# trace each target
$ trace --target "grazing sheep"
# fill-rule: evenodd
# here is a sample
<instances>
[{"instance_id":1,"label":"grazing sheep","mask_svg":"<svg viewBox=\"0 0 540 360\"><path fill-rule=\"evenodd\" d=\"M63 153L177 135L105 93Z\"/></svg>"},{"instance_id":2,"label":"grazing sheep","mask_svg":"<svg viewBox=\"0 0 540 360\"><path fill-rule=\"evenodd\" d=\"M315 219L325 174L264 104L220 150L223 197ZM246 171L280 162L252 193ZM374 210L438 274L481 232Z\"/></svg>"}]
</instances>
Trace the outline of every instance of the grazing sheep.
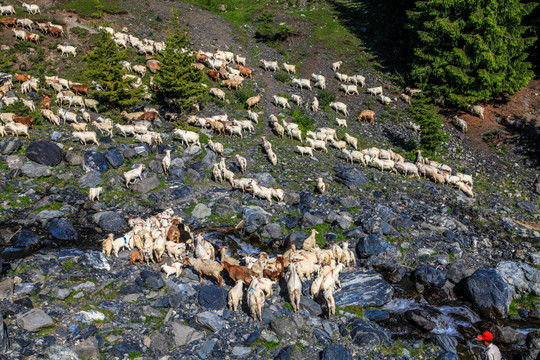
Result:
<instances>
[{"instance_id":1,"label":"grazing sheep","mask_svg":"<svg viewBox=\"0 0 540 360\"><path fill-rule=\"evenodd\" d=\"M471 187L469 186L465 183L461 181L462 182L458 182L456 185L460 190L470 197L474 198L474 194Z\"/></svg>"},{"instance_id":2,"label":"grazing sheep","mask_svg":"<svg viewBox=\"0 0 540 360\"><path fill-rule=\"evenodd\" d=\"M363 87L365 86L365 77L361 75L352 75L354 76L349 76L347 80L349 81L347 82L353 83L357 86L360 82L360 86Z\"/></svg>"},{"instance_id":3,"label":"grazing sheep","mask_svg":"<svg viewBox=\"0 0 540 360\"><path fill-rule=\"evenodd\" d=\"M305 154L310 156L313 157L313 149L310 147L298 146L297 144L296 148L301 155L305 155Z\"/></svg>"},{"instance_id":4,"label":"grazing sheep","mask_svg":"<svg viewBox=\"0 0 540 360\"><path fill-rule=\"evenodd\" d=\"M165 175L167 175L169 169L171 165L171 150L169 149L165 149L165 155L163 159L162 160L162 164Z\"/></svg>"},{"instance_id":5,"label":"grazing sheep","mask_svg":"<svg viewBox=\"0 0 540 360\"><path fill-rule=\"evenodd\" d=\"M391 103L392 102L391 98L383 95L384 94L380 94L377 96L377 100L379 100L382 104L387 105Z\"/></svg>"},{"instance_id":6,"label":"grazing sheep","mask_svg":"<svg viewBox=\"0 0 540 360\"><path fill-rule=\"evenodd\" d=\"M99 202L99 196L103 189L102 187L95 187L89 189L89 200L93 202L97 199Z\"/></svg>"},{"instance_id":7,"label":"grazing sheep","mask_svg":"<svg viewBox=\"0 0 540 360\"><path fill-rule=\"evenodd\" d=\"M380 87L368 88L367 87L367 92L371 95L376 96L382 94L383 92L382 86L378 86Z\"/></svg>"},{"instance_id":8,"label":"grazing sheep","mask_svg":"<svg viewBox=\"0 0 540 360\"><path fill-rule=\"evenodd\" d=\"M95 144L99 146L99 142L98 142L96 133L93 131L74 131L75 132L72 132L73 137L74 137L79 140L82 144L86 145L87 141L91 141ZM88 124L80 124L85 126Z\"/></svg>"},{"instance_id":9,"label":"grazing sheep","mask_svg":"<svg viewBox=\"0 0 540 360\"><path fill-rule=\"evenodd\" d=\"M266 141L266 136L261 136L261 137L263 141L263 146L265 150L266 154L267 153L272 150L272 145L267 139Z\"/></svg>"},{"instance_id":10,"label":"grazing sheep","mask_svg":"<svg viewBox=\"0 0 540 360\"><path fill-rule=\"evenodd\" d=\"M335 72L339 70L341 65L342 65L343 61L339 61L332 63L332 70Z\"/></svg>"},{"instance_id":11,"label":"grazing sheep","mask_svg":"<svg viewBox=\"0 0 540 360\"><path fill-rule=\"evenodd\" d=\"M209 139L208 141L208 145L212 151L213 151L217 154L221 155L222 157L224 154L224 148L223 144L217 142L213 142L212 139Z\"/></svg>"},{"instance_id":12,"label":"grazing sheep","mask_svg":"<svg viewBox=\"0 0 540 360\"><path fill-rule=\"evenodd\" d=\"M268 61L261 59L262 66L264 69L265 70L277 71L279 68L278 62L276 61Z\"/></svg>"},{"instance_id":13,"label":"grazing sheep","mask_svg":"<svg viewBox=\"0 0 540 360\"><path fill-rule=\"evenodd\" d=\"M454 116L453 121L454 125L462 132L467 132L468 128L467 123L466 121L456 116Z\"/></svg>"},{"instance_id":14,"label":"grazing sheep","mask_svg":"<svg viewBox=\"0 0 540 360\"><path fill-rule=\"evenodd\" d=\"M123 175L126 181L126 187L129 188L129 184L133 181L134 182L136 178L138 178L142 181L142 172L145 168L145 164L138 164L140 165L136 168L123 173Z\"/></svg>"},{"instance_id":15,"label":"grazing sheep","mask_svg":"<svg viewBox=\"0 0 540 360\"><path fill-rule=\"evenodd\" d=\"M347 128L347 120L345 119L336 118L337 125L343 127Z\"/></svg>"},{"instance_id":16,"label":"grazing sheep","mask_svg":"<svg viewBox=\"0 0 540 360\"><path fill-rule=\"evenodd\" d=\"M269 160L273 166L276 166L277 164L277 156L274 152L270 150L267 154Z\"/></svg>"},{"instance_id":17,"label":"grazing sheep","mask_svg":"<svg viewBox=\"0 0 540 360\"><path fill-rule=\"evenodd\" d=\"M252 181L250 185L252 186L253 190L253 195L256 197L268 200L272 205L272 193L270 188L267 188L259 185L254 181Z\"/></svg>"},{"instance_id":18,"label":"grazing sheep","mask_svg":"<svg viewBox=\"0 0 540 360\"><path fill-rule=\"evenodd\" d=\"M311 106L311 110L315 112L319 110L319 102L317 98L315 97L314 96Z\"/></svg>"},{"instance_id":19,"label":"grazing sheep","mask_svg":"<svg viewBox=\"0 0 540 360\"><path fill-rule=\"evenodd\" d=\"M406 94L402 93L401 95L400 93L400 97L405 103L410 104L411 104L411 96L410 96Z\"/></svg>"},{"instance_id":20,"label":"grazing sheep","mask_svg":"<svg viewBox=\"0 0 540 360\"><path fill-rule=\"evenodd\" d=\"M242 127L240 126L230 125L226 125L225 128L226 132L230 134L232 137L232 135L236 135L243 139Z\"/></svg>"},{"instance_id":21,"label":"grazing sheep","mask_svg":"<svg viewBox=\"0 0 540 360\"><path fill-rule=\"evenodd\" d=\"M415 164L406 162L395 162L394 167L395 170L405 175L411 175L420 178L417 167Z\"/></svg>"},{"instance_id":22,"label":"grazing sheep","mask_svg":"<svg viewBox=\"0 0 540 360\"><path fill-rule=\"evenodd\" d=\"M292 95L291 96L291 100L296 103L297 106L302 106L303 101L301 97L301 96L294 94Z\"/></svg>"},{"instance_id":23,"label":"grazing sheep","mask_svg":"<svg viewBox=\"0 0 540 360\"><path fill-rule=\"evenodd\" d=\"M246 171L247 167L247 159L238 154L236 154L236 158L238 162L238 164L242 173L243 173Z\"/></svg>"},{"instance_id":24,"label":"grazing sheep","mask_svg":"<svg viewBox=\"0 0 540 360\"><path fill-rule=\"evenodd\" d=\"M284 108L291 108L287 98L279 96L274 95L273 97L275 106L280 106Z\"/></svg>"},{"instance_id":25,"label":"grazing sheep","mask_svg":"<svg viewBox=\"0 0 540 360\"><path fill-rule=\"evenodd\" d=\"M258 124L258 117L259 115L257 113L250 110L248 110L248 118L256 124Z\"/></svg>"},{"instance_id":26,"label":"grazing sheep","mask_svg":"<svg viewBox=\"0 0 540 360\"><path fill-rule=\"evenodd\" d=\"M348 75L337 72L336 73L335 75L338 80L342 82L347 82L348 80Z\"/></svg>"},{"instance_id":27,"label":"grazing sheep","mask_svg":"<svg viewBox=\"0 0 540 360\"><path fill-rule=\"evenodd\" d=\"M384 160L376 158L371 158L371 163L370 161L371 166L372 166L381 170L382 171L387 170L391 171L394 167L394 161L390 160Z\"/></svg>"},{"instance_id":28,"label":"grazing sheep","mask_svg":"<svg viewBox=\"0 0 540 360\"><path fill-rule=\"evenodd\" d=\"M458 176L461 180L463 182L469 186L472 187L473 185L473 179L471 175L461 174L463 173L457 173L456 176Z\"/></svg>"},{"instance_id":29,"label":"grazing sheep","mask_svg":"<svg viewBox=\"0 0 540 360\"><path fill-rule=\"evenodd\" d=\"M184 260L184 267L191 265L198 274L199 276L199 284L203 283L202 282L202 274L214 277L217 281L221 288L223 280L220 274L224 267L217 262L213 260L205 259L195 259L187 257Z\"/></svg>"},{"instance_id":30,"label":"grazing sheep","mask_svg":"<svg viewBox=\"0 0 540 360\"><path fill-rule=\"evenodd\" d=\"M251 97L246 100L246 104L248 105L248 110L251 110L252 107L255 107L259 105L260 98L262 97L262 94L258 94L258 95Z\"/></svg>"},{"instance_id":31,"label":"grazing sheep","mask_svg":"<svg viewBox=\"0 0 540 360\"><path fill-rule=\"evenodd\" d=\"M241 130L246 130L252 133L256 132L255 131L253 124L250 120L233 120L232 122L234 126L239 126L243 129Z\"/></svg>"},{"instance_id":32,"label":"grazing sheep","mask_svg":"<svg viewBox=\"0 0 540 360\"><path fill-rule=\"evenodd\" d=\"M483 107L479 105L470 105L470 103L467 107L467 112L468 110L471 114L479 116L483 121L484 119L484 107Z\"/></svg>"},{"instance_id":33,"label":"grazing sheep","mask_svg":"<svg viewBox=\"0 0 540 360\"><path fill-rule=\"evenodd\" d=\"M244 283L242 280L238 280L233 288L229 291L228 298L228 304L230 309L234 311L238 311L238 306L242 304L243 292L243 287Z\"/></svg>"},{"instance_id":34,"label":"grazing sheep","mask_svg":"<svg viewBox=\"0 0 540 360\"><path fill-rule=\"evenodd\" d=\"M284 136L285 132L285 128L282 126L277 122L277 118L273 117L275 118L275 120L272 124L275 131L277 135L279 135L282 139ZM273 116L272 114L271 116Z\"/></svg>"},{"instance_id":35,"label":"grazing sheep","mask_svg":"<svg viewBox=\"0 0 540 360\"><path fill-rule=\"evenodd\" d=\"M292 74L296 74L296 69L295 65L287 64L288 63L283 63L283 66L287 73Z\"/></svg>"},{"instance_id":36,"label":"grazing sheep","mask_svg":"<svg viewBox=\"0 0 540 360\"><path fill-rule=\"evenodd\" d=\"M326 185L321 177L318 178L317 188L321 194L325 194L324 193L326 190Z\"/></svg>"},{"instance_id":37,"label":"grazing sheep","mask_svg":"<svg viewBox=\"0 0 540 360\"><path fill-rule=\"evenodd\" d=\"M254 279L250 285L247 292L247 300L248 306L254 319L254 322L258 320L262 322L262 307L265 301L264 291L261 289L254 286L254 281L257 279Z\"/></svg>"},{"instance_id":38,"label":"grazing sheep","mask_svg":"<svg viewBox=\"0 0 540 360\"><path fill-rule=\"evenodd\" d=\"M341 84L340 86L340 90L342 90L348 95L352 95L354 94L359 95L358 89L356 85L349 85Z\"/></svg>"},{"instance_id":39,"label":"grazing sheep","mask_svg":"<svg viewBox=\"0 0 540 360\"><path fill-rule=\"evenodd\" d=\"M311 90L312 90L311 84L309 79L300 79L294 78L293 80L292 78L291 84L296 87L301 88L301 89L304 88Z\"/></svg>"},{"instance_id":40,"label":"grazing sheep","mask_svg":"<svg viewBox=\"0 0 540 360\"><path fill-rule=\"evenodd\" d=\"M376 113L372 110L363 110L358 117L359 122L360 121L364 120L364 121L366 124L368 119L370 120L370 124L374 124L375 122L375 118L374 120L375 114Z\"/></svg>"},{"instance_id":41,"label":"grazing sheep","mask_svg":"<svg viewBox=\"0 0 540 360\"><path fill-rule=\"evenodd\" d=\"M220 100L225 101L225 92L220 89L216 88L211 88L210 90L210 94L213 95Z\"/></svg>"},{"instance_id":42,"label":"grazing sheep","mask_svg":"<svg viewBox=\"0 0 540 360\"><path fill-rule=\"evenodd\" d=\"M174 275L178 278L181 274L183 269L181 263L176 262L170 265L164 264L161 267L162 271L166 274L166 278L167 280L170 275Z\"/></svg>"},{"instance_id":43,"label":"grazing sheep","mask_svg":"<svg viewBox=\"0 0 540 360\"><path fill-rule=\"evenodd\" d=\"M110 257L113 249L113 245L114 235L113 233L109 233L107 238L101 240L102 244L102 253Z\"/></svg>"},{"instance_id":44,"label":"grazing sheep","mask_svg":"<svg viewBox=\"0 0 540 360\"><path fill-rule=\"evenodd\" d=\"M57 44L57 49L61 51L61 55L64 56L65 53L70 54L74 56L75 58L76 54L76 48L72 46L66 46L59 44L58 46Z\"/></svg>"},{"instance_id":45,"label":"grazing sheep","mask_svg":"<svg viewBox=\"0 0 540 360\"><path fill-rule=\"evenodd\" d=\"M358 140L357 138L352 136L347 133L345 133L345 141L350 145L354 147L354 149L357 149L357 144Z\"/></svg>"},{"instance_id":46,"label":"grazing sheep","mask_svg":"<svg viewBox=\"0 0 540 360\"><path fill-rule=\"evenodd\" d=\"M289 269L286 276L288 293L289 294L290 302L292 306L295 313L299 312L300 299L302 291L302 284L299 276L296 270L296 263L289 263Z\"/></svg>"},{"instance_id":47,"label":"grazing sheep","mask_svg":"<svg viewBox=\"0 0 540 360\"><path fill-rule=\"evenodd\" d=\"M312 149L317 150L323 150L327 153L328 151L326 147L326 143L324 141L320 140L316 140L309 138L305 140L310 146Z\"/></svg>"},{"instance_id":48,"label":"grazing sheep","mask_svg":"<svg viewBox=\"0 0 540 360\"><path fill-rule=\"evenodd\" d=\"M339 102L332 102L329 104L330 108L334 109L336 112L341 113L346 116L350 115L347 109L347 105L343 103Z\"/></svg>"}]
</instances>

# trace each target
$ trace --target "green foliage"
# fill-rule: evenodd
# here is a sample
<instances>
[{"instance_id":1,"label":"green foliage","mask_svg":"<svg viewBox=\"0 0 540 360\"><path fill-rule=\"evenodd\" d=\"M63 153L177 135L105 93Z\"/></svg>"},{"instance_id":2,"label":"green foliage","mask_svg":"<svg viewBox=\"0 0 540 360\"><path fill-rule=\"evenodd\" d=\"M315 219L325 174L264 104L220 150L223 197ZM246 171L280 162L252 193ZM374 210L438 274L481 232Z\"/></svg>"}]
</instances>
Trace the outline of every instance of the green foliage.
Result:
<instances>
[{"instance_id":1,"label":"green foliage","mask_svg":"<svg viewBox=\"0 0 540 360\"><path fill-rule=\"evenodd\" d=\"M61 9L70 10L74 11L81 15L96 18L100 18L104 16L104 12L111 13L115 13L123 11L119 6L111 1L103 0L69 0L60 6Z\"/></svg>"},{"instance_id":2,"label":"green foliage","mask_svg":"<svg viewBox=\"0 0 540 360\"><path fill-rule=\"evenodd\" d=\"M181 24L180 12L177 9L173 11L169 26L167 37L165 41L166 49L156 57L161 63L161 68L154 79L157 89L158 98L162 100L167 98L175 100L175 103L181 111L186 111L191 109L193 104L200 102L205 92L203 85L202 87L203 74L190 65L195 61L195 56L189 54L190 43L188 34Z\"/></svg>"},{"instance_id":3,"label":"green foliage","mask_svg":"<svg viewBox=\"0 0 540 360\"><path fill-rule=\"evenodd\" d=\"M287 25L277 24L279 25L274 24L274 14L271 13L265 10L257 19L256 34L257 38L261 39L262 41L267 42L282 41L287 39L292 33L292 28Z\"/></svg>"},{"instance_id":4,"label":"green foliage","mask_svg":"<svg viewBox=\"0 0 540 360\"><path fill-rule=\"evenodd\" d=\"M302 132L304 136L308 130L314 130L315 128L313 119L310 118L304 108L296 107L291 110L289 115L292 119L292 122L299 124L299 128Z\"/></svg>"},{"instance_id":5,"label":"green foliage","mask_svg":"<svg viewBox=\"0 0 540 360\"><path fill-rule=\"evenodd\" d=\"M284 303L283 307L288 309L292 311L293 309L292 305L288 302L284 302Z\"/></svg>"},{"instance_id":6,"label":"green foliage","mask_svg":"<svg viewBox=\"0 0 540 360\"><path fill-rule=\"evenodd\" d=\"M18 116L30 116L34 118L34 124L37 125L41 124L41 117L40 113L36 111L32 111L27 107L24 105L22 101L16 101L13 105L5 106L2 107L2 112L10 112L15 114Z\"/></svg>"},{"instance_id":7,"label":"green foliage","mask_svg":"<svg viewBox=\"0 0 540 360\"><path fill-rule=\"evenodd\" d=\"M250 88L245 87L245 88L239 90L234 93L238 103L244 105L246 104L247 99L256 95L254 91Z\"/></svg>"},{"instance_id":8,"label":"green foliage","mask_svg":"<svg viewBox=\"0 0 540 360\"><path fill-rule=\"evenodd\" d=\"M3 51L1 52L0 53L0 71L9 73L13 73L14 71L13 67L12 66L15 62L16 60L14 55L8 55L7 51Z\"/></svg>"},{"instance_id":9,"label":"green foliage","mask_svg":"<svg viewBox=\"0 0 540 360\"><path fill-rule=\"evenodd\" d=\"M416 1L414 11L408 11L411 29L417 33L418 41L414 51L415 58L412 75L419 87L429 90L434 97L445 99L448 103L459 106L491 99L500 94L507 92L512 94L524 87L534 76L531 63L525 61L529 55L524 51L533 44L536 38L524 38L527 27L521 25L522 19L534 9L535 3L524 4L519 0L500 1L492 0L481 0L457 1L436 0L432 1Z\"/></svg>"},{"instance_id":10,"label":"green foliage","mask_svg":"<svg viewBox=\"0 0 540 360\"><path fill-rule=\"evenodd\" d=\"M76 35L78 39L83 39L88 36L89 32L89 31L81 27L72 27L70 30L70 32Z\"/></svg>"},{"instance_id":11,"label":"green foliage","mask_svg":"<svg viewBox=\"0 0 540 360\"><path fill-rule=\"evenodd\" d=\"M285 84L289 84L291 80L290 77L290 76L287 72L283 70L280 70L276 73L275 78L276 80Z\"/></svg>"},{"instance_id":12,"label":"green foliage","mask_svg":"<svg viewBox=\"0 0 540 360\"><path fill-rule=\"evenodd\" d=\"M134 351L133 351L128 354L128 358L131 359L135 359L141 357L142 354L138 351L136 350Z\"/></svg>"},{"instance_id":13,"label":"green foliage","mask_svg":"<svg viewBox=\"0 0 540 360\"><path fill-rule=\"evenodd\" d=\"M523 297L516 299L512 301L509 307L509 315L518 315L518 311L517 310L521 308L530 311L532 310L536 307L532 304L535 302L540 302L540 297L539 297L532 295L528 295Z\"/></svg>"},{"instance_id":14,"label":"green foliage","mask_svg":"<svg viewBox=\"0 0 540 360\"><path fill-rule=\"evenodd\" d=\"M62 263L62 267L67 271L71 270L76 264L74 261L66 261Z\"/></svg>"},{"instance_id":15,"label":"green foliage","mask_svg":"<svg viewBox=\"0 0 540 360\"><path fill-rule=\"evenodd\" d=\"M121 79L126 73L120 62L126 58L126 52L119 49L109 33L102 31L99 35L93 39L94 45L93 50L89 51L85 57L86 67L85 74L89 79L97 81L106 91L92 91L91 96L107 106L108 108L115 107L124 109L137 103L141 100L143 91L142 86L133 90L131 84L136 79Z\"/></svg>"},{"instance_id":16,"label":"green foliage","mask_svg":"<svg viewBox=\"0 0 540 360\"><path fill-rule=\"evenodd\" d=\"M338 309L352 314L359 318L363 318L364 316L364 309L362 306L358 305L348 305L346 306Z\"/></svg>"},{"instance_id":17,"label":"green foliage","mask_svg":"<svg viewBox=\"0 0 540 360\"><path fill-rule=\"evenodd\" d=\"M318 99L320 106L320 107L324 108L328 107L330 103L335 101L336 97L335 93L330 91L322 90L320 90L318 94Z\"/></svg>"},{"instance_id":18,"label":"green foliage","mask_svg":"<svg viewBox=\"0 0 540 360\"><path fill-rule=\"evenodd\" d=\"M436 108L423 97L419 97L412 100L412 105L407 108L407 110L412 120L421 126L421 135L420 146L426 153L426 155L430 156L439 149L442 143L448 139L448 135L442 130L443 120Z\"/></svg>"}]
</instances>

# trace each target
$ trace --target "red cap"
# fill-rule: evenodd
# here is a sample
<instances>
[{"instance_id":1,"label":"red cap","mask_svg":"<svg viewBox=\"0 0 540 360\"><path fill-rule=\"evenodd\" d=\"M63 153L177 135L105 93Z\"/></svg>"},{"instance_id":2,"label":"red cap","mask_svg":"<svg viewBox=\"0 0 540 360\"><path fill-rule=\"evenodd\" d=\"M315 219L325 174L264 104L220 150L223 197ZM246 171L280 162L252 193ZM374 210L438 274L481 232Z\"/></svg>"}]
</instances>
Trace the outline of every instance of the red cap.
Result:
<instances>
[{"instance_id":1,"label":"red cap","mask_svg":"<svg viewBox=\"0 0 540 360\"><path fill-rule=\"evenodd\" d=\"M487 331L482 334L477 336L477 339L481 341L493 341L493 334L491 332Z\"/></svg>"}]
</instances>

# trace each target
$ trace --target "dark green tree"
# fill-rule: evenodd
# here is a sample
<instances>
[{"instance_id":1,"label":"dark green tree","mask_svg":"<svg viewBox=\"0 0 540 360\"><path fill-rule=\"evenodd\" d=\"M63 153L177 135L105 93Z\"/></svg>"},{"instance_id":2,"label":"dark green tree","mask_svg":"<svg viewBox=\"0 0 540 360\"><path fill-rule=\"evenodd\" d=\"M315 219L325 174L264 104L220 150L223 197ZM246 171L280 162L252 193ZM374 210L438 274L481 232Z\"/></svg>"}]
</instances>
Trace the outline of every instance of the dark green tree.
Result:
<instances>
[{"instance_id":1,"label":"dark green tree","mask_svg":"<svg viewBox=\"0 0 540 360\"><path fill-rule=\"evenodd\" d=\"M182 27L179 10L173 10L165 43L166 49L156 57L160 62L160 71L155 75L154 83L157 89L156 92L159 100L169 99L173 99L180 110L185 111L191 109L193 104L200 102L206 89L202 85L203 73L190 65L195 62L195 56L190 54L190 41L187 31Z\"/></svg>"},{"instance_id":2,"label":"dark green tree","mask_svg":"<svg viewBox=\"0 0 540 360\"><path fill-rule=\"evenodd\" d=\"M123 78L126 73L120 62L126 58L126 53L117 46L109 33L102 31L98 36L94 38L94 48L85 56L86 66L84 73L87 78L94 80L100 84L106 91L92 91L92 96L108 107L117 107L124 109L137 103L141 100L143 93L142 87L134 89L131 85L135 79Z\"/></svg>"},{"instance_id":3,"label":"dark green tree","mask_svg":"<svg viewBox=\"0 0 540 360\"><path fill-rule=\"evenodd\" d=\"M443 124L443 119L433 104L428 101L424 96L420 96L412 100L412 105L407 108L407 111L412 119L421 127L421 133L420 148L425 151L428 156L436 152L440 147L442 143L448 139L448 134L444 132L442 128Z\"/></svg>"},{"instance_id":4,"label":"dark green tree","mask_svg":"<svg viewBox=\"0 0 540 360\"><path fill-rule=\"evenodd\" d=\"M524 38L527 27L521 24L523 18L535 8L535 3L525 4L518 0L433 0L429 1L416 1L414 10L408 12L411 29L419 36L414 51L415 57L412 74L418 86L429 91L434 97L443 98L452 105L463 106L470 103L489 100L503 93L513 93L524 87L535 76L531 70L531 63L526 61L528 54L524 51L533 44L536 38Z\"/></svg>"}]
</instances>

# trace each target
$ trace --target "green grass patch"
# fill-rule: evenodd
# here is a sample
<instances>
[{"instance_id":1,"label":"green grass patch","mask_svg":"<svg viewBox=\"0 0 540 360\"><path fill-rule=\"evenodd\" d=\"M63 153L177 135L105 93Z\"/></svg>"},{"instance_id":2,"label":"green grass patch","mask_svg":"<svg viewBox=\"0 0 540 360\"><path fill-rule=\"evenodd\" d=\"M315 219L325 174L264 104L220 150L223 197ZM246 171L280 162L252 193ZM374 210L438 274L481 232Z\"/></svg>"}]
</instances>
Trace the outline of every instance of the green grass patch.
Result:
<instances>
[{"instance_id":1,"label":"green grass patch","mask_svg":"<svg viewBox=\"0 0 540 360\"><path fill-rule=\"evenodd\" d=\"M349 306L341 307L336 308L340 311L348 312L349 313L353 314L357 317L359 318L363 318L364 316L364 309L362 306L358 305L347 305Z\"/></svg>"},{"instance_id":2,"label":"green grass patch","mask_svg":"<svg viewBox=\"0 0 540 360\"><path fill-rule=\"evenodd\" d=\"M307 131L311 130L311 131L315 130L315 124L313 120L308 115L305 109L300 107L295 107L290 110L288 114L291 118L292 122L293 122L299 125L299 129L301 130L304 137L305 137Z\"/></svg>"},{"instance_id":3,"label":"green grass patch","mask_svg":"<svg viewBox=\"0 0 540 360\"><path fill-rule=\"evenodd\" d=\"M316 243L319 247L323 248L326 244L326 234L329 232L334 232L337 236L336 242L341 242L345 240L345 238L343 235L343 230L340 228L334 231L331 224L324 222L313 227L309 229L300 230L307 234L311 234L312 229L315 229L318 233L316 236Z\"/></svg>"},{"instance_id":4,"label":"green grass patch","mask_svg":"<svg viewBox=\"0 0 540 360\"><path fill-rule=\"evenodd\" d=\"M62 263L62 266L66 271L70 271L76 264L76 262L68 260Z\"/></svg>"},{"instance_id":5,"label":"green grass patch","mask_svg":"<svg viewBox=\"0 0 540 360\"><path fill-rule=\"evenodd\" d=\"M112 1L98 0L69 0L63 4L58 7L61 9L66 10L70 10L75 12L82 16L90 17L95 18L99 18L103 17L105 13L118 13L126 11Z\"/></svg>"},{"instance_id":6,"label":"green grass patch","mask_svg":"<svg viewBox=\"0 0 540 360\"><path fill-rule=\"evenodd\" d=\"M72 27L70 30L70 32L76 35L79 40L86 38L88 36L89 32L88 30L81 27Z\"/></svg>"},{"instance_id":7,"label":"green grass patch","mask_svg":"<svg viewBox=\"0 0 540 360\"><path fill-rule=\"evenodd\" d=\"M135 359L140 357L143 355L139 352L141 351L134 350L136 351L133 351L128 354L128 358L131 359Z\"/></svg>"},{"instance_id":8,"label":"green grass patch","mask_svg":"<svg viewBox=\"0 0 540 360\"><path fill-rule=\"evenodd\" d=\"M530 311L534 309L535 308L533 304L533 302L540 302L540 297L532 295L528 295L514 300L511 303L509 309L509 314L512 315L518 315L518 309L524 309L528 311Z\"/></svg>"},{"instance_id":9,"label":"green grass patch","mask_svg":"<svg viewBox=\"0 0 540 360\"><path fill-rule=\"evenodd\" d=\"M278 341L268 341L261 338L259 338L253 342L252 345L257 348L263 346L270 351L271 351L277 348L280 344L280 342Z\"/></svg>"}]
</instances>

